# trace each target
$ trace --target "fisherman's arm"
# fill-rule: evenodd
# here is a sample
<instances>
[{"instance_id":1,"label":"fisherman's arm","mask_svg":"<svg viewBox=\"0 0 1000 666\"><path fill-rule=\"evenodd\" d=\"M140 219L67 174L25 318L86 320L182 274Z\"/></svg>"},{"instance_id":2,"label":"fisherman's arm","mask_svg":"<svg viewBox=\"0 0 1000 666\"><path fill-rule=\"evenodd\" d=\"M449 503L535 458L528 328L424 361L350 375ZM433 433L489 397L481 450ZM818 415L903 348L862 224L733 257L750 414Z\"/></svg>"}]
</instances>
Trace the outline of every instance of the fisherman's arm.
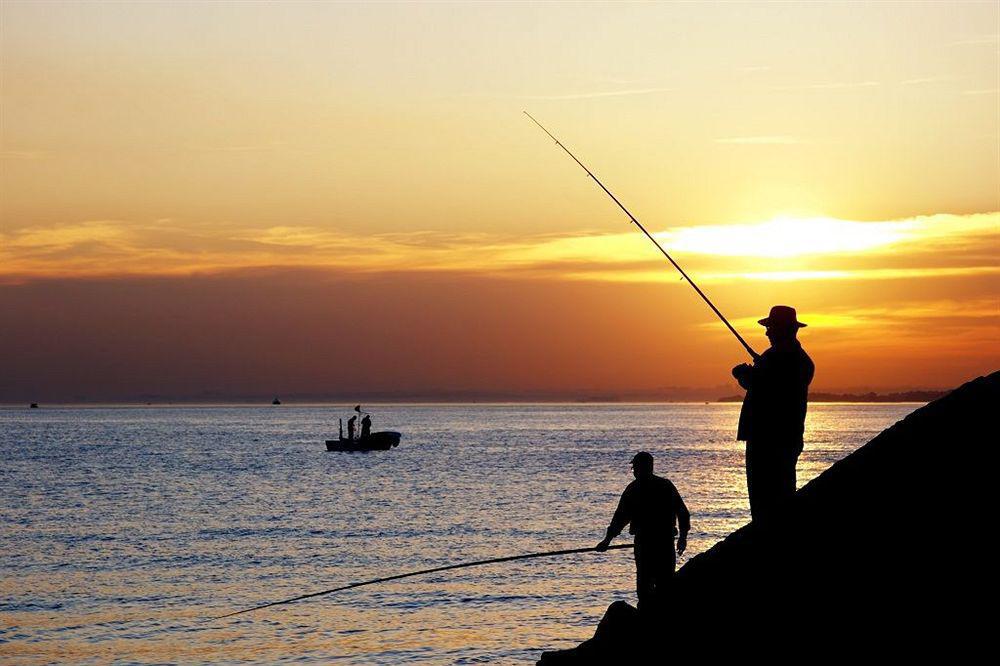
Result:
<instances>
[{"instance_id":1,"label":"fisherman's arm","mask_svg":"<svg viewBox=\"0 0 1000 666\"><path fill-rule=\"evenodd\" d=\"M813 361L807 356L806 356L802 365L801 378L804 387L808 388L814 378L815 368Z\"/></svg>"},{"instance_id":2,"label":"fisherman's arm","mask_svg":"<svg viewBox=\"0 0 1000 666\"><path fill-rule=\"evenodd\" d=\"M605 538L595 548L600 552L606 551L610 543L624 528L631 520L630 501L628 489L626 489L619 501L618 506L606 531Z\"/></svg>"},{"instance_id":3,"label":"fisherman's arm","mask_svg":"<svg viewBox=\"0 0 1000 666\"><path fill-rule=\"evenodd\" d=\"M678 506L677 515L679 530L677 542L677 554L682 555L686 549L687 535L690 529L690 513L678 492L677 496Z\"/></svg>"}]
</instances>

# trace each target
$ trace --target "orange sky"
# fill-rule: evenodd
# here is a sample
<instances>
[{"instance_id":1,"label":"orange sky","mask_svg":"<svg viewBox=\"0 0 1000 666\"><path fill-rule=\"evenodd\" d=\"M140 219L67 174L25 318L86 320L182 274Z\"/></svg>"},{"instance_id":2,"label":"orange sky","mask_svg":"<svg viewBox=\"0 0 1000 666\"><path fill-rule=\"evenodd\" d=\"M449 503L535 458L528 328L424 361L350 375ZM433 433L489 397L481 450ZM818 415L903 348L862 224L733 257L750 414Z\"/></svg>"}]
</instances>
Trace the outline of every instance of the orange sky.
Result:
<instances>
[{"instance_id":1,"label":"orange sky","mask_svg":"<svg viewBox=\"0 0 1000 666\"><path fill-rule=\"evenodd\" d=\"M1000 10L995 3L521 4L4 3L0 9L0 111L0 346L4 368L0 400L122 399L142 395L336 394L346 385L368 395L432 396L458 392L622 395L667 386L727 389L741 349L651 246L584 174L520 113L526 107L580 155L666 246L758 349L766 343L755 321L774 303L791 303L811 325L801 336L817 365L818 389L944 387L996 368L1000 355Z\"/></svg>"}]
</instances>

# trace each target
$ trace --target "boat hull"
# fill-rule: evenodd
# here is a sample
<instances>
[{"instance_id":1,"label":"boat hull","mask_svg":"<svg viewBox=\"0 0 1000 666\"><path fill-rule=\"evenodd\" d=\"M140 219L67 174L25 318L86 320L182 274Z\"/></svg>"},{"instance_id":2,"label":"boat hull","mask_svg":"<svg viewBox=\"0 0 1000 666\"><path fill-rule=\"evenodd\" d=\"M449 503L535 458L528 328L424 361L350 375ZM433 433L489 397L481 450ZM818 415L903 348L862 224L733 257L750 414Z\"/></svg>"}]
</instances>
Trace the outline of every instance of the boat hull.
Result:
<instances>
[{"instance_id":1,"label":"boat hull","mask_svg":"<svg viewBox=\"0 0 1000 666\"><path fill-rule=\"evenodd\" d=\"M327 451L337 451L344 452L365 451L388 450L398 445L401 437L401 433L389 431L381 431L372 433L367 437L355 440L346 439L330 440L325 440Z\"/></svg>"}]
</instances>

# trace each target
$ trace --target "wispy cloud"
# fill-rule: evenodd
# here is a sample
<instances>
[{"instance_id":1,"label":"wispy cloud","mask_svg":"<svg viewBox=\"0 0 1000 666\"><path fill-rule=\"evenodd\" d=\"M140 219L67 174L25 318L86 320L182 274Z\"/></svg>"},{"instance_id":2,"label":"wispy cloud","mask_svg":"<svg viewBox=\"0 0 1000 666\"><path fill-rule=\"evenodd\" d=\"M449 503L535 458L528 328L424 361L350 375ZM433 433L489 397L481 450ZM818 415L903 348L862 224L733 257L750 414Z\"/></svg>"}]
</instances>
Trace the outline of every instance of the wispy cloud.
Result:
<instances>
[{"instance_id":1,"label":"wispy cloud","mask_svg":"<svg viewBox=\"0 0 1000 666\"><path fill-rule=\"evenodd\" d=\"M789 145L805 143L802 139L789 135L760 135L756 136L743 136L716 138L713 142L723 144L748 145Z\"/></svg>"},{"instance_id":2,"label":"wispy cloud","mask_svg":"<svg viewBox=\"0 0 1000 666\"><path fill-rule=\"evenodd\" d=\"M995 366L995 341L1000 331L1000 315L995 301L973 297L943 300L930 297L925 300L909 300L896 303L891 307L834 307L824 306L820 309L800 309L800 319L809 325L808 331L812 342L841 357L845 354L859 354L880 357L903 348L928 350L939 358L950 356L957 358L969 357L970 350L982 351L989 360L986 367ZM759 330L755 317L741 317L732 323L744 330Z\"/></svg>"},{"instance_id":3,"label":"wispy cloud","mask_svg":"<svg viewBox=\"0 0 1000 666\"><path fill-rule=\"evenodd\" d=\"M213 146L209 145L190 145L187 149L198 152L215 152L224 153L231 152L235 153L258 152L262 152L278 150L285 146L287 142L275 140L269 142L246 144L220 145Z\"/></svg>"},{"instance_id":4,"label":"wispy cloud","mask_svg":"<svg viewBox=\"0 0 1000 666\"><path fill-rule=\"evenodd\" d=\"M45 227L33 227L0 234L0 275L9 279L48 276L139 274L186 274L258 267L325 267L360 273L411 271L456 271L553 279L646 282L676 279L645 238L634 232L607 234L585 232L526 236L424 232L361 235L315 226L285 224L263 228L232 230L210 225L182 233L173 221L141 223L111 220L99 220ZM1000 212L967 215L937 215L895 220L868 222L823 218L782 218L750 224L679 226L653 234L664 247L682 257L702 282L883 280L1000 274L995 235L1000 225Z\"/></svg>"},{"instance_id":5,"label":"wispy cloud","mask_svg":"<svg viewBox=\"0 0 1000 666\"><path fill-rule=\"evenodd\" d=\"M533 95L520 97L523 99L534 100L572 100L637 95L644 95L674 91L674 88L664 87L655 87L653 88L636 88L608 91L585 92L564 94L546 95Z\"/></svg>"},{"instance_id":6,"label":"wispy cloud","mask_svg":"<svg viewBox=\"0 0 1000 666\"><path fill-rule=\"evenodd\" d=\"M823 90L870 88L880 86L882 82L870 80L865 81L847 82L823 82L811 84L807 84L787 86L776 86L771 89L781 91Z\"/></svg>"},{"instance_id":7,"label":"wispy cloud","mask_svg":"<svg viewBox=\"0 0 1000 666\"><path fill-rule=\"evenodd\" d=\"M921 77L899 81L899 85L904 86L922 85L924 84L942 82L953 80L952 77L940 76L929 76L925 77Z\"/></svg>"},{"instance_id":8,"label":"wispy cloud","mask_svg":"<svg viewBox=\"0 0 1000 666\"><path fill-rule=\"evenodd\" d=\"M48 151L36 150L14 150L9 149L0 151L0 158L4 159L21 160L36 160L43 159L49 155Z\"/></svg>"},{"instance_id":9,"label":"wispy cloud","mask_svg":"<svg viewBox=\"0 0 1000 666\"><path fill-rule=\"evenodd\" d=\"M890 308L842 308L822 313L801 313L801 320L813 324L820 324L826 327L850 327L894 320L934 319L997 319L1000 315L996 302L988 299L971 299L966 301L940 300L915 301L900 303ZM749 327L757 324L757 319L750 317L735 319L732 323ZM714 326L715 322L706 322L705 326Z\"/></svg>"},{"instance_id":10,"label":"wispy cloud","mask_svg":"<svg viewBox=\"0 0 1000 666\"><path fill-rule=\"evenodd\" d=\"M952 42L952 45L985 45L1000 44L1000 34L986 34Z\"/></svg>"},{"instance_id":11,"label":"wispy cloud","mask_svg":"<svg viewBox=\"0 0 1000 666\"><path fill-rule=\"evenodd\" d=\"M984 266L940 268L880 269L788 270L762 270L748 266L745 271L703 270L697 262L688 263L688 272L697 276L696 283L701 284L793 283L808 283L863 282L895 280L922 280L946 278L988 276L1000 276L1000 266ZM567 279L624 283L652 283L673 282L679 279L667 264L652 269L616 268L612 270L596 265L574 271L563 271L560 276Z\"/></svg>"},{"instance_id":12,"label":"wispy cloud","mask_svg":"<svg viewBox=\"0 0 1000 666\"><path fill-rule=\"evenodd\" d=\"M871 280L889 280L987 275L1000 275L1000 267L988 266L937 268L837 270L769 271L759 271L735 273L712 273L707 275L706 281L716 282L753 281L783 282L814 281Z\"/></svg>"},{"instance_id":13,"label":"wispy cloud","mask_svg":"<svg viewBox=\"0 0 1000 666\"><path fill-rule=\"evenodd\" d=\"M855 88L860 88L875 87L881 85L879 81L863 81L859 82L843 82L823 83L813 84L805 86L808 89L832 89Z\"/></svg>"}]
</instances>

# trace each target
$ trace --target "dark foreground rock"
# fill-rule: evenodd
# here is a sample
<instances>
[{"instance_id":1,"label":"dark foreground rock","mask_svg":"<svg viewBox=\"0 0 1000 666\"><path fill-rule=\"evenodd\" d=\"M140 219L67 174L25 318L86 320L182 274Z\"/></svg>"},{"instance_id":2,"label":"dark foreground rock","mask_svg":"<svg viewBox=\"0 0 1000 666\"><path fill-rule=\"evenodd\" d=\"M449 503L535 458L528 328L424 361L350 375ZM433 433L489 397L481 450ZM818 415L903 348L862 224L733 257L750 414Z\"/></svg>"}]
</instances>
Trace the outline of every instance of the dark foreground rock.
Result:
<instances>
[{"instance_id":1,"label":"dark foreground rock","mask_svg":"<svg viewBox=\"0 0 1000 666\"><path fill-rule=\"evenodd\" d=\"M766 656L779 661L812 661L825 657L945 657L951 662L993 633L985 627L995 593L995 574L986 575L985 556L992 560L994 516L985 513L996 501L985 492L996 486L992 461L998 440L997 417L1000 407L1000 371L967 383L906 417L800 489L785 514L769 525L751 523L688 562L677 574L669 605L652 617L640 618L634 608L622 601L610 605L593 638L573 649L542 654L542 665L687 662L694 655L714 661L724 656Z\"/></svg>"}]
</instances>

